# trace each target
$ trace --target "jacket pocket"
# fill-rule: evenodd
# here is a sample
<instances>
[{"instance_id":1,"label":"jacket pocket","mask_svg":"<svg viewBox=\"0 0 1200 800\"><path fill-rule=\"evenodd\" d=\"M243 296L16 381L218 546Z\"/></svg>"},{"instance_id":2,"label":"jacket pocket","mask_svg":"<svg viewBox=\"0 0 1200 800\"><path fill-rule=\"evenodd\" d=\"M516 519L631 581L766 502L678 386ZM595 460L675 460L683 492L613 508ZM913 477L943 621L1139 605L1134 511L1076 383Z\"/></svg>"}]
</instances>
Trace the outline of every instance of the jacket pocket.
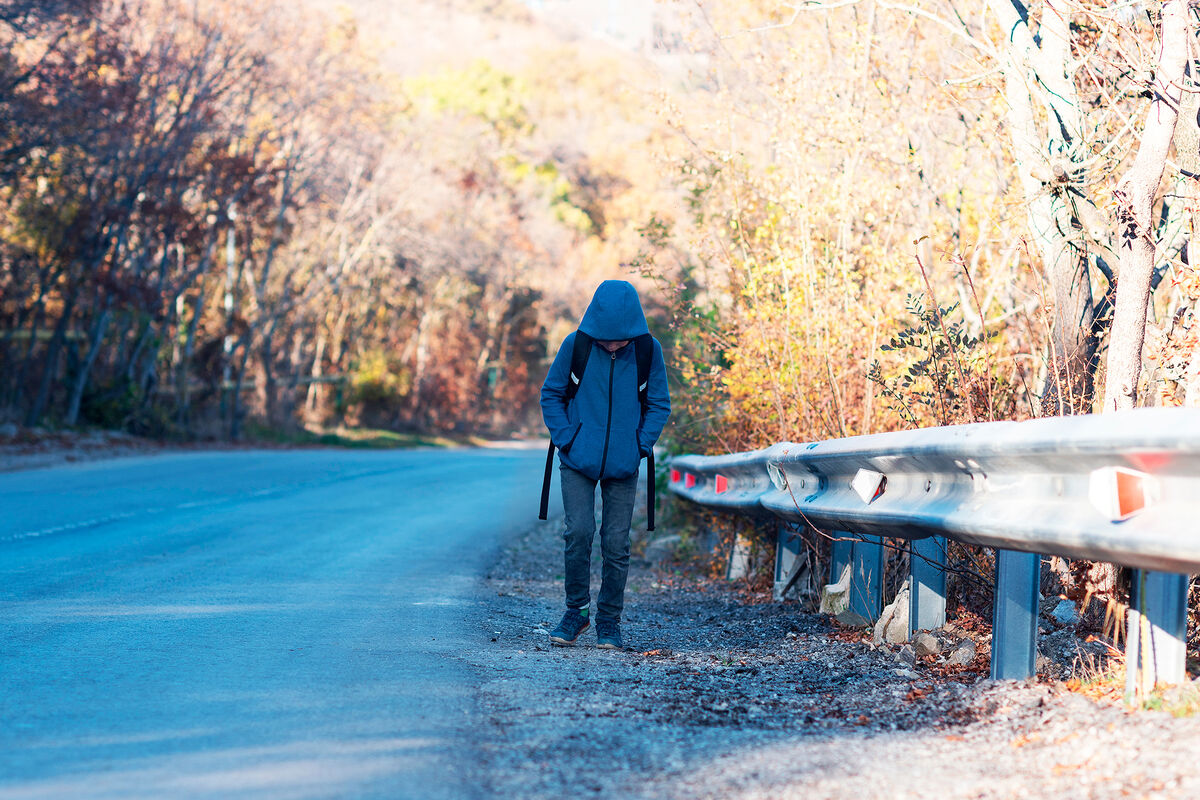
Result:
<instances>
[{"instance_id":1,"label":"jacket pocket","mask_svg":"<svg viewBox=\"0 0 1200 800\"><path fill-rule=\"evenodd\" d=\"M603 455L603 448L605 432L603 428L598 428L582 423L573 439L569 450L560 451L560 456L566 465L593 479L599 478L600 465Z\"/></svg>"},{"instance_id":2,"label":"jacket pocket","mask_svg":"<svg viewBox=\"0 0 1200 800\"><path fill-rule=\"evenodd\" d=\"M613 428L610 434L608 458L605 467L605 477L620 479L636 474L640 460L640 456L636 431L628 429Z\"/></svg>"},{"instance_id":3,"label":"jacket pocket","mask_svg":"<svg viewBox=\"0 0 1200 800\"><path fill-rule=\"evenodd\" d=\"M559 447L560 453L565 453L569 452L579 434L582 424L583 423L576 423L572 435L566 443Z\"/></svg>"}]
</instances>

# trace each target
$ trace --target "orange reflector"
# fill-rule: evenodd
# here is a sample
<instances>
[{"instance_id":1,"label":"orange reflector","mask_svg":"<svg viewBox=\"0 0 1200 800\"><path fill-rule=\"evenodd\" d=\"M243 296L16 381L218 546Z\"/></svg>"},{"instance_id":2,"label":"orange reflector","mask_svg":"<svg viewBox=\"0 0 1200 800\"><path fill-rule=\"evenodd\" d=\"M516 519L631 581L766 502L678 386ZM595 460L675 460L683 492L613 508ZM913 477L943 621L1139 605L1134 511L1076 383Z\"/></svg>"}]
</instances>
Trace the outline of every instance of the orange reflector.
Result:
<instances>
[{"instance_id":1,"label":"orange reflector","mask_svg":"<svg viewBox=\"0 0 1200 800\"><path fill-rule=\"evenodd\" d=\"M695 486L697 481L696 476L690 473L685 473L685 488L691 488Z\"/></svg>"},{"instance_id":2,"label":"orange reflector","mask_svg":"<svg viewBox=\"0 0 1200 800\"><path fill-rule=\"evenodd\" d=\"M1092 471L1090 478L1089 498L1094 506L1113 521L1119 521L1129 518L1157 500L1158 489L1157 482L1152 475L1122 467L1107 467Z\"/></svg>"},{"instance_id":3,"label":"orange reflector","mask_svg":"<svg viewBox=\"0 0 1200 800\"><path fill-rule=\"evenodd\" d=\"M719 474L715 476L715 492L719 494L727 491L728 487L726 477Z\"/></svg>"},{"instance_id":4,"label":"orange reflector","mask_svg":"<svg viewBox=\"0 0 1200 800\"><path fill-rule=\"evenodd\" d=\"M682 476L679 470L672 469L670 473L670 482L679 482Z\"/></svg>"}]
</instances>

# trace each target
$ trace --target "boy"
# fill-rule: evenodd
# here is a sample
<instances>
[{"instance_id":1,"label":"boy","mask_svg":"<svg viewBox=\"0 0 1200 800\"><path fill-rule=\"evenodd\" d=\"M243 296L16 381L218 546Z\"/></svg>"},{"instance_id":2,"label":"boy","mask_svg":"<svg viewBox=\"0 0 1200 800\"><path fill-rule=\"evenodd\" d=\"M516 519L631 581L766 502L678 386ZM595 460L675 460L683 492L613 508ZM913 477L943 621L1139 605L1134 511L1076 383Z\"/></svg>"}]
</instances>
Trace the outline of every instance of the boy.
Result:
<instances>
[{"instance_id":1,"label":"boy","mask_svg":"<svg viewBox=\"0 0 1200 800\"><path fill-rule=\"evenodd\" d=\"M553 443L559 449L560 477L566 525L564 540L566 611L557 628L549 634L552 645L572 645L589 625L590 557L595 530L594 506L596 485L600 486L602 502L601 544L603 559L602 582L597 601L596 630L598 648L620 649L622 644L619 624L629 563L630 531L640 461L651 451L670 415L670 401L661 344L650 336L637 292L628 281L606 280L598 287L576 333L569 334L560 347L541 390L541 409ZM576 340L581 334L588 353L581 375L572 374L571 364ZM644 387L638 381L638 349L649 356L649 369ZM573 398L567 387L575 384Z\"/></svg>"}]
</instances>

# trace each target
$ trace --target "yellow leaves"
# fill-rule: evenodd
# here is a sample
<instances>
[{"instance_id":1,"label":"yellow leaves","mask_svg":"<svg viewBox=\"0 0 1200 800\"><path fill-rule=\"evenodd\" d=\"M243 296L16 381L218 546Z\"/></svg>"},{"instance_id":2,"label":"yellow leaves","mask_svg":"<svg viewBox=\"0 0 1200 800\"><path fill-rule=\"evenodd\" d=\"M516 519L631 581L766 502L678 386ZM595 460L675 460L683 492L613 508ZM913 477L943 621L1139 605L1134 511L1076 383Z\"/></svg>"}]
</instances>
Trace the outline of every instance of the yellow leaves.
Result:
<instances>
[{"instance_id":1,"label":"yellow leaves","mask_svg":"<svg viewBox=\"0 0 1200 800\"><path fill-rule=\"evenodd\" d=\"M464 70L449 70L405 81L405 90L414 97L423 98L427 106L440 113L459 113L476 117L491 126L505 139L532 131L532 122L525 106L525 99L529 93L528 85L516 75L497 69L484 59L478 59Z\"/></svg>"}]
</instances>

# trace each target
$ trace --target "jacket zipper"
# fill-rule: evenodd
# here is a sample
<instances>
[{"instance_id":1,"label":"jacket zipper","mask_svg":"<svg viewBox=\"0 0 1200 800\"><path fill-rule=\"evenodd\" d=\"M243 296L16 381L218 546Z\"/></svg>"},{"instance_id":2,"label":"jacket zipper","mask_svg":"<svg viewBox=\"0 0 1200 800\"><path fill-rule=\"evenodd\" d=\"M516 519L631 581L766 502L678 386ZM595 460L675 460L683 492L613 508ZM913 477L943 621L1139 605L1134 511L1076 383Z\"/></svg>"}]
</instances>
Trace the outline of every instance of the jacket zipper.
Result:
<instances>
[{"instance_id":1,"label":"jacket zipper","mask_svg":"<svg viewBox=\"0 0 1200 800\"><path fill-rule=\"evenodd\" d=\"M599 479L603 477L609 446L609 439L611 427L613 390L613 381L616 353L611 353L608 393L608 407L605 438L599 472Z\"/></svg>"}]
</instances>

